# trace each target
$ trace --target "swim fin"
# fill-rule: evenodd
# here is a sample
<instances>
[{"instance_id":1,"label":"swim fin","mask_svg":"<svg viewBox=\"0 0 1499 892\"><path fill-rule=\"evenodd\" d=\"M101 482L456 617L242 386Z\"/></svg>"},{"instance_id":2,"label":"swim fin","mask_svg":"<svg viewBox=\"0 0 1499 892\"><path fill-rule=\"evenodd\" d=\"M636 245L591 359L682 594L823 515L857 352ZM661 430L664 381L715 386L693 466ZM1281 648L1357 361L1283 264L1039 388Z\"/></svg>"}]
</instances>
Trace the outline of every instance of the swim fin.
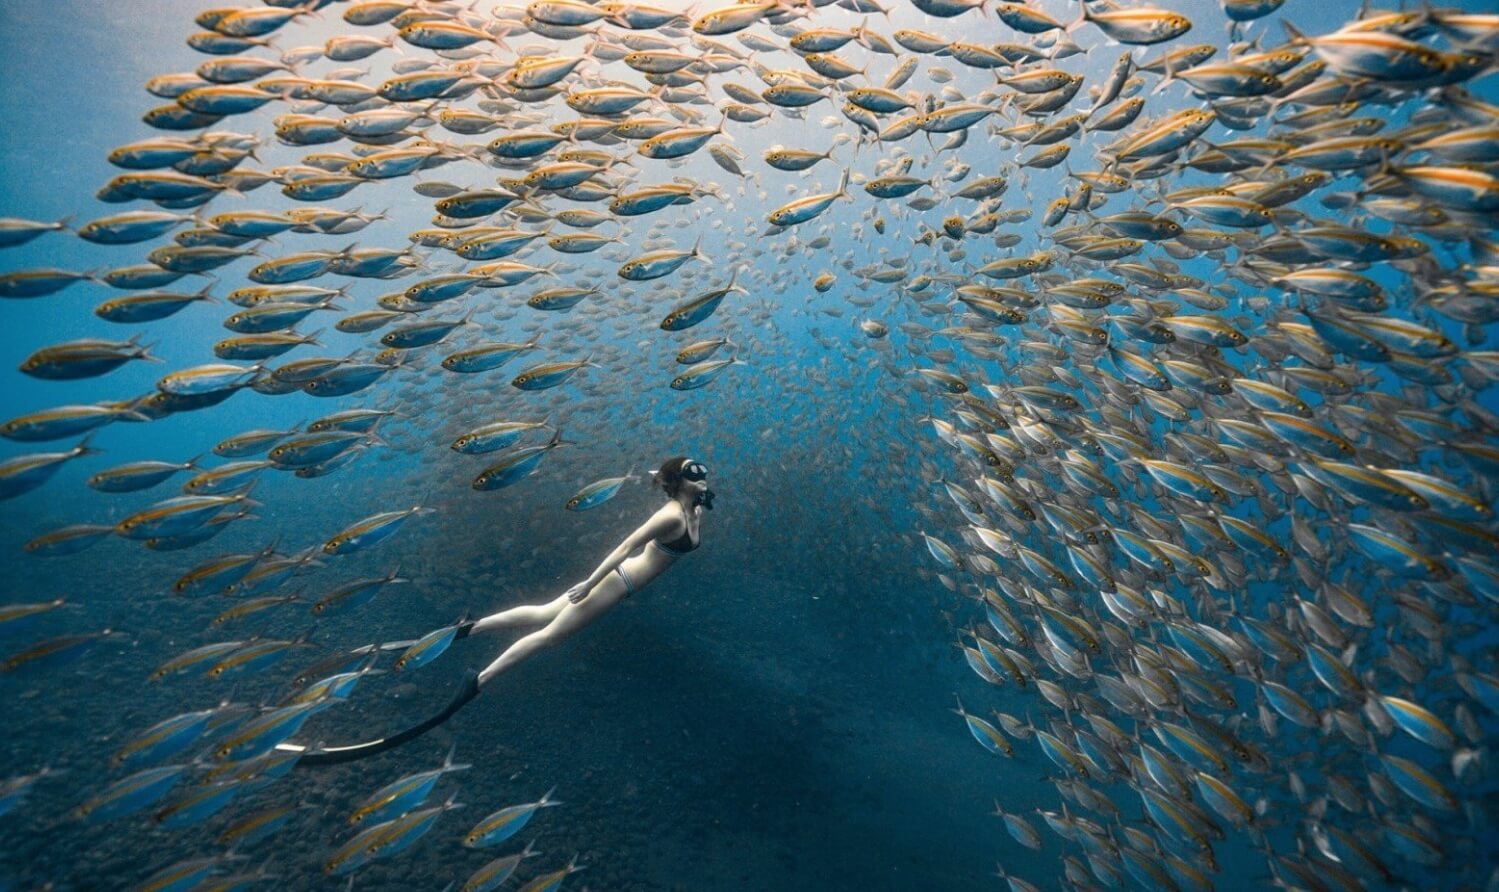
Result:
<instances>
[{"instance_id":1,"label":"swim fin","mask_svg":"<svg viewBox=\"0 0 1499 892\"><path fill-rule=\"evenodd\" d=\"M480 693L477 670L470 669L465 675L459 689L453 698L442 710L419 723L388 737L343 747L326 747L311 751L304 750L295 767L317 767L344 763L369 757L396 747L416 738L446 721ZM282 744L277 749L303 749L290 744ZM460 635L466 635L473 624L467 624L468 628L460 628Z\"/></svg>"}]
</instances>

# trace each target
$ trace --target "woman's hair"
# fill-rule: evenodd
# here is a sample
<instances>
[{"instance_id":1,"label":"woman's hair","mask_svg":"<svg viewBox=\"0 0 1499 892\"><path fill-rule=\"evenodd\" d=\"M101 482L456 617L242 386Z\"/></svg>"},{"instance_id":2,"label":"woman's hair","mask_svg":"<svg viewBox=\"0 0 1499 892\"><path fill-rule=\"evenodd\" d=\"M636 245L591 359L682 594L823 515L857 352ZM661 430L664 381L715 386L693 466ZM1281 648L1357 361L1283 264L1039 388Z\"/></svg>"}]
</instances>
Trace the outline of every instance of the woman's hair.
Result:
<instances>
[{"instance_id":1,"label":"woman's hair","mask_svg":"<svg viewBox=\"0 0 1499 892\"><path fill-rule=\"evenodd\" d=\"M669 497L675 497L681 484L681 469L691 460L686 456L674 456L663 462L655 475L655 482L660 485Z\"/></svg>"}]
</instances>

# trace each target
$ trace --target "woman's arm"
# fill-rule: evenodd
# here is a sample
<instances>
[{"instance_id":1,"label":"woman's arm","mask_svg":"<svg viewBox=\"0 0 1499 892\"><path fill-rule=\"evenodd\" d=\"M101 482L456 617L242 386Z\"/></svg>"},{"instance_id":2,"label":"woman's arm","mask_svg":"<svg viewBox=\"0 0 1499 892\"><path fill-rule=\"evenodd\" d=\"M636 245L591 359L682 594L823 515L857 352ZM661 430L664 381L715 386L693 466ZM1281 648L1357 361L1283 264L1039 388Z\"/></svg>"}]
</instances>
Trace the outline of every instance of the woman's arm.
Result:
<instances>
[{"instance_id":1,"label":"woman's arm","mask_svg":"<svg viewBox=\"0 0 1499 892\"><path fill-rule=\"evenodd\" d=\"M686 525L677 512L664 510L659 511L633 532L618 546L610 552L587 579L569 589L566 594L572 603L580 602L601 581L621 564L631 552L650 541L670 534Z\"/></svg>"}]
</instances>

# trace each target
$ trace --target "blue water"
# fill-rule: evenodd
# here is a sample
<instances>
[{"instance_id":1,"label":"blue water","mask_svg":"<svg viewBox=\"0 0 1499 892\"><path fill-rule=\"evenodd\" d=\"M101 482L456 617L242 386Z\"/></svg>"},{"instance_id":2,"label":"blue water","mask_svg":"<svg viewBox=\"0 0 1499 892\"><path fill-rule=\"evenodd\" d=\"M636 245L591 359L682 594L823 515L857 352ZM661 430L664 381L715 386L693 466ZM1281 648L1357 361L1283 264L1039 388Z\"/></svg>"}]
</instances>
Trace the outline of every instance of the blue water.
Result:
<instances>
[{"instance_id":1,"label":"blue water","mask_svg":"<svg viewBox=\"0 0 1499 892\"><path fill-rule=\"evenodd\" d=\"M860 288L848 268L909 255L913 265L931 255L909 241L943 213L885 210L895 237L874 237L863 192L789 237L759 239L765 213L795 196L834 189L839 169L827 162L802 175L770 171L756 156L771 144L824 149L835 132L819 122L837 111L820 102L798 121L729 130L759 178L742 186L700 152L676 169L637 160L653 183L676 175L720 184L732 199L630 220L629 248L662 234L683 249L702 231L713 266L691 263L671 278L626 287L595 257L579 261L608 295L561 317L520 306L543 281L483 294L485 338L519 340L542 333L549 360L596 354L599 364L560 389L522 394L503 383L528 361L458 381L430 360L349 398L240 394L209 410L105 428L91 443L105 453L67 464L49 484L0 508L7 603L65 597L71 606L5 635L5 653L50 636L110 628L121 632L72 664L0 676L8 732L0 748L5 777L51 768L18 811L0 818L0 871L16 888L125 889L175 861L222 852L215 838L234 818L293 799L309 807L233 869L267 865L287 889L343 888L319 867L350 832L344 817L372 791L404 774L439 766L450 745L474 769L442 779L430 802L465 802L410 851L359 871L355 889L440 889L533 837L542 856L525 862L514 884L576 858L588 868L564 885L599 890L996 889L995 866L1047 889L1063 886L1058 855L1074 852L1033 814L1061 808L1052 766L1032 741L1017 741L1014 760L983 752L950 710L955 701L1043 721L1034 693L985 686L966 666L955 641L982 613L943 587L916 530L957 542L964 523L933 479L957 464L922 417L948 404L912 387L911 368L934 365L896 323L929 320L911 297ZM336 649L415 636L464 616L550 599L581 578L660 501L656 491L631 484L604 507L578 514L561 507L582 485L682 453L708 463L719 503L703 522L703 548L569 642L506 674L451 723L404 749L353 765L295 774L186 831L154 829L146 812L104 825L80 825L67 812L120 776L108 756L141 730L180 711L279 700L290 675ZM118 172L104 160L109 148L156 134L138 118L161 101L140 89L148 78L203 62L182 40L207 2L27 2L0 5L1 104L0 215L84 221L123 209L94 200L93 191ZM163 497L182 477L149 492L111 497L83 485L89 474L134 459L187 460L242 429L292 425L352 406L394 409L380 447L341 472L310 481L268 471L256 487L257 517L190 551L155 553L114 537L73 558L37 559L20 550L34 536L71 523L111 523ZM3 305L4 418L56 405L141 396L166 372L210 361L228 307L198 305L142 329L163 364L134 363L99 379L45 383L12 371L37 347L74 338L128 336L89 311L116 291L86 282L49 297ZM358 613L318 621L296 604L218 630L209 625L229 599L172 595L171 582L209 555L258 549L277 536L285 553L319 544L360 517L419 504L438 507L380 546L314 570L279 589L314 600L340 583L400 568L414 583L387 588ZM442 703L465 669L483 666L513 635L473 638L414 675L366 678L350 702L314 719L300 739L340 742L396 728ZM497 494L473 492L468 483L487 462L446 448L477 420L550 416L574 445L551 452L537 475ZM144 678L167 657L222 638L291 638L311 630L313 645L256 677L224 683L189 675L149 685ZM356 236L280 236L266 254L348 245L401 247L431 212L405 179L365 186L326 205L390 213ZM3 268L104 269L139 262L150 245L106 248L54 233L3 254ZM675 351L700 337L730 336L747 360L701 391L671 391ZM542 811L510 846L480 853L459 846L474 821L502 806L534 800L553 786L563 806ZM710 325L668 335L656 323L677 300L722 284L736 264L749 264L750 296L732 295ZM1217 848L1221 889L1266 888L1264 858L1240 835ZM1453 612L1454 649L1492 667L1490 612ZM1058 194L1062 168L1015 179L1004 207L1043 207ZM335 8L277 35L282 50L348 32ZM1287 10L1306 33L1329 32L1358 11L1346 1ZM1046 850L1022 849L991 814L996 798L1040 827ZM300 329L328 328L322 344L285 357L341 356L367 342L313 316ZM959 154L980 176L1014 157L977 130ZM1213 4L1173 4L1198 24L1188 38L1222 43L1222 15ZM1090 36L1092 52L1062 66L1097 81L1121 51ZM975 16L941 23L906 8L870 27L975 28ZM1477 817L1460 851L1493 869L1493 830ZM834 157L867 175L892 146L842 146ZM412 282L353 280L351 310ZM210 210L293 206L270 186ZM1332 746L1283 722L1287 757ZM1301 806L1274 802L1274 838L1288 844ZM474 184L494 173L454 164L420 177ZM255 166L265 170L314 150L267 144ZM220 126L268 135L272 107ZM1347 775L1378 768L1342 742L1335 759ZM892 326L888 342L869 342L854 324L867 315ZM256 257L215 271L222 291L238 286ZM1119 784L1104 789L1138 823L1139 796ZM924 59L951 68L970 92L990 82L952 60ZM1412 888L1447 887L1457 872L1405 877ZM817 296L810 281L826 269L841 276L833 294ZM1027 236L1015 253L1041 247L1035 220L1011 228ZM0 457L68 447L0 443ZM1328 524L1320 530L1340 556L1348 543ZM1253 685L1243 685L1239 705L1253 716ZM926 139L914 136L903 149L926 156ZM827 9L841 28L860 18ZM867 313L848 297L879 299ZM1474 801L1493 803L1488 780ZM1480 402L1499 411L1492 387ZM828 248L804 246L826 232Z\"/></svg>"}]
</instances>

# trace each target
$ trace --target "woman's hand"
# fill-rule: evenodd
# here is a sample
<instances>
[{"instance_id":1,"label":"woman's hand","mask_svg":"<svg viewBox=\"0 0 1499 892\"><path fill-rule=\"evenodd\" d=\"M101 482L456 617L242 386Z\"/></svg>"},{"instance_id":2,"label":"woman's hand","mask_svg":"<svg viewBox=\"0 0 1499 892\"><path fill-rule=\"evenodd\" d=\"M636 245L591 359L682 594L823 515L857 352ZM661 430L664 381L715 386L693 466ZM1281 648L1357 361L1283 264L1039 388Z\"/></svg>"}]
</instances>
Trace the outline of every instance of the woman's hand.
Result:
<instances>
[{"instance_id":1,"label":"woman's hand","mask_svg":"<svg viewBox=\"0 0 1499 892\"><path fill-rule=\"evenodd\" d=\"M588 594L592 587L585 580L568 589L565 594L571 603L576 604L582 601Z\"/></svg>"}]
</instances>

